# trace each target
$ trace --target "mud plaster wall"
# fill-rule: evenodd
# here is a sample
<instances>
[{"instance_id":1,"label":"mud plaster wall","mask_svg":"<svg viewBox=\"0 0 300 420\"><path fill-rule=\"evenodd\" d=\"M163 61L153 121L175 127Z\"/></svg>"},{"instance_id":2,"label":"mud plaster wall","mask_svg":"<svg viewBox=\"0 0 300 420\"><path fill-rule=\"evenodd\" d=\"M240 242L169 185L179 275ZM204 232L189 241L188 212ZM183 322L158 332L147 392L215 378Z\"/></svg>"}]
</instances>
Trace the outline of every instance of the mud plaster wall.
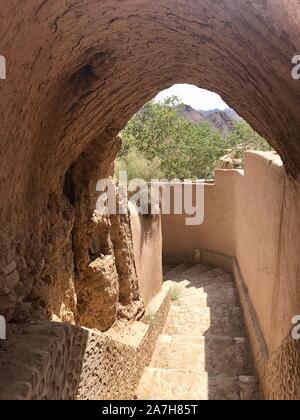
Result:
<instances>
[{"instance_id":1,"label":"mud plaster wall","mask_svg":"<svg viewBox=\"0 0 300 420\"><path fill-rule=\"evenodd\" d=\"M249 294L237 260L233 262L233 269L244 315L245 321L251 344L256 364L257 371L260 379L261 390L265 399L274 400L300 400L300 341L296 341L292 339L291 330L286 336L274 352L269 352L260 326L257 320L255 309L249 297Z\"/></svg>"},{"instance_id":2,"label":"mud plaster wall","mask_svg":"<svg viewBox=\"0 0 300 420\"><path fill-rule=\"evenodd\" d=\"M184 224L185 216L164 215L162 221L164 254L178 258L194 254L195 249L205 249L237 258L241 277L244 283L247 300L242 299L245 312L248 318L246 305L251 305L256 322L251 328L250 337L254 337L253 345L266 398L300 398L299 376L299 343L292 341L290 332L292 318L300 313L299 272L299 214L300 197L298 184L287 176L280 158L272 153L247 153L245 164L245 172L233 170L216 171L215 185L206 185L205 190L205 222L193 231ZM263 340L257 340L258 329L262 334ZM174 241L176 237L182 238L180 243ZM276 380L276 385L271 384Z\"/></svg>"},{"instance_id":3,"label":"mud plaster wall","mask_svg":"<svg viewBox=\"0 0 300 420\"><path fill-rule=\"evenodd\" d=\"M161 215L138 215L132 207L130 213L133 242L133 246L139 286L139 290L146 307L161 290L163 281L162 268L162 242L161 219Z\"/></svg>"}]
</instances>

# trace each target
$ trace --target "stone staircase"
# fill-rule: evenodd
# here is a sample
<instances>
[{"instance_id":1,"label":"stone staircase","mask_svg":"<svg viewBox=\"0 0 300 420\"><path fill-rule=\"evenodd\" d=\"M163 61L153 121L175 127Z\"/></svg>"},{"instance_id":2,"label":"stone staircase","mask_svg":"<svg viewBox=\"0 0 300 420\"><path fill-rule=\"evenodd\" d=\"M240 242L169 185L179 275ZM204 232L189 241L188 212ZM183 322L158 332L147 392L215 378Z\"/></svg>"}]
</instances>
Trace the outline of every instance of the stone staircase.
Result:
<instances>
[{"instance_id":1,"label":"stone staircase","mask_svg":"<svg viewBox=\"0 0 300 420\"><path fill-rule=\"evenodd\" d=\"M143 376L137 391L137 399L150 400L255 400L260 398L258 383L255 374L249 342L247 338L237 292L231 274L221 269L211 267L201 264L181 264L167 272L164 277L170 287L172 304L163 333L159 338L149 367L145 369Z\"/></svg>"}]
</instances>

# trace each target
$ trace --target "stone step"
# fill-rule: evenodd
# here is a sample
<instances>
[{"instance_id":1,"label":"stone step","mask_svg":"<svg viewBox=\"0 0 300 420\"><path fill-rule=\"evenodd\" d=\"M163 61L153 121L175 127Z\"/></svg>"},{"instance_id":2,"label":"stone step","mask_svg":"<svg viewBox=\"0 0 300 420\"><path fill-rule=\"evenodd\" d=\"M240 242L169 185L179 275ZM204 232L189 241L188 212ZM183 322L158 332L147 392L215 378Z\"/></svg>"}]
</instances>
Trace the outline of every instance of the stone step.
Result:
<instances>
[{"instance_id":1,"label":"stone step","mask_svg":"<svg viewBox=\"0 0 300 420\"><path fill-rule=\"evenodd\" d=\"M215 308L210 308L211 312L211 320L210 327L208 333L212 335L222 335L234 337L245 336L245 328L243 319L243 315L240 307L236 306L225 308L220 306Z\"/></svg>"},{"instance_id":2,"label":"stone step","mask_svg":"<svg viewBox=\"0 0 300 420\"><path fill-rule=\"evenodd\" d=\"M164 264L163 267L163 275L167 274L168 273L172 270L178 266L178 264L174 263L166 263L168 264Z\"/></svg>"},{"instance_id":3,"label":"stone step","mask_svg":"<svg viewBox=\"0 0 300 420\"><path fill-rule=\"evenodd\" d=\"M208 375L204 372L195 372L183 369L159 369L150 367L145 369L144 374L137 390L137 398L144 400L207 400L208 394L207 386L208 382Z\"/></svg>"},{"instance_id":4,"label":"stone step","mask_svg":"<svg viewBox=\"0 0 300 420\"><path fill-rule=\"evenodd\" d=\"M192 308L197 301L206 300L213 306L217 306L224 305L229 306L234 304L239 306L239 301L237 292L235 287L233 283L229 282L220 284L216 283L213 283L208 286L202 287L198 287L193 284L188 280L182 280L177 282L169 280L163 283L171 290L178 290L178 301L183 302L185 301L190 302L190 305Z\"/></svg>"},{"instance_id":5,"label":"stone step","mask_svg":"<svg viewBox=\"0 0 300 420\"><path fill-rule=\"evenodd\" d=\"M204 265L206 264L199 263L199 264L192 265L191 267L186 270L184 274L187 278L194 277L200 277L205 274L210 272L213 271L214 268L208 265Z\"/></svg>"},{"instance_id":6,"label":"stone step","mask_svg":"<svg viewBox=\"0 0 300 420\"><path fill-rule=\"evenodd\" d=\"M165 327L164 333L168 335L181 334L194 334L203 335L205 334L236 337L245 335L245 329L242 316L242 313L239 307L223 308L222 307L213 309L208 307L201 307L197 308L193 311L187 310L180 305L172 305Z\"/></svg>"},{"instance_id":7,"label":"stone step","mask_svg":"<svg viewBox=\"0 0 300 420\"><path fill-rule=\"evenodd\" d=\"M170 271L165 274L164 277L165 280L173 280L177 279L182 278L183 274L194 265L190 263L181 263Z\"/></svg>"},{"instance_id":8,"label":"stone step","mask_svg":"<svg viewBox=\"0 0 300 420\"><path fill-rule=\"evenodd\" d=\"M257 385L253 377L242 377L231 375L210 375L205 372L192 371L185 369L163 369L150 367L146 368L142 379L137 390L137 398L143 400L238 400L252 400L259 399L259 394L257 390ZM247 378L247 382L245 383L245 378ZM247 389L245 392L245 385Z\"/></svg>"},{"instance_id":9,"label":"stone step","mask_svg":"<svg viewBox=\"0 0 300 420\"><path fill-rule=\"evenodd\" d=\"M150 366L154 368L173 369L189 369L192 365L194 370L201 371L205 371L212 374L250 375L252 375L254 370L253 368L249 346L247 339L243 337L231 338L233 337L211 336L193 336L187 337L184 335L176 334L171 336L165 335L160 335Z\"/></svg>"},{"instance_id":10,"label":"stone step","mask_svg":"<svg viewBox=\"0 0 300 420\"><path fill-rule=\"evenodd\" d=\"M260 394L259 387L257 381L254 376L242 376L220 375L209 375L208 381L209 395L208 400L260 400Z\"/></svg>"},{"instance_id":11,"label":"stone step","mask_svg":"<svg viewBox=\"0 0 300 420\"><path fill-rule=\"evenodd\" d=\"M190 303L190 307L197 303L197 300L205 298L209 307L213 308L222 306L225 307L235 306L239 306L239 300L237 291L233 284L229 283L227 284L213 284L209 286L197 288L187 286L180 288L180 292L178 301L181 303Z\"/></svg>"},{"instance_id":12,"label":"stone step","mask_svg":"<svg viewBox=\"0 0 300 420\"><path fill-rule=\"evenodd\" d=\"M254 376L240 376L239 378L240 392L240 399L243 400L259 400L261 399L260 394L260 389L258 381L256 377Z\"/></svg>"},{"instance_id":13,"label":"stone step","mask_svg":"<svg viewBox=\"0 0 300 420\"><path fill-rule=\"evenodd\" d=\"M182 300L186 299L193 302L193 299L206 299L211 295L220 294L218 301L218 303L222 304L221 299L223 291L225 294L223 300L223 304L238 303L238 299L235 287L233 283L229 282L217 282L211 281L209 285L205 286L198 286L192 283L186 279L175 281L168 280L163 283L172 291L176 289L178 295L178 299ZM228 302L229 298L231 300Z\"/></svg>"},{"instance_id":14,"label":"stone step","mask_svg":"<svg viewBox=\"0 0 300 420\"><path fill-rule=\"evenodd\" d=\"M196 287L204 287L213 284L223 284L227 282L234 282L231 274L222 269L209 267L210 266L204 266L202 263L191 268L185 272L186 278Z\"/></svg>"},{"instance_id":15,"label":"stone step","mask_svg":"<svg viewBox=\"0 0 300 420\"><path fill-rule=\"evenodd\" d=\"M233 287L235 287L232 277L229 273L222 272L218 269L211 269L198 274L196 273L192 274L188 274L193 272L194 268L193 266L190 270L184 270L182 273L172 274L172 272L168 273L165 277L165 282L170 283L174 286L186 287L188 292L189 288L193 290L196 289L203 288L208 286L227 285L229 284ZM199 266L199 270L207 270L201 263Z\"/></svg>"},{"instance_id":16,"label":"stone step","mask_svg":"<svg viewBox=\"0 0 300 420\"><path fill-rule=\"evenodd\" d=\"M167 273L165 286L170 288L172 303L163 333L159 338L150 365L145 371L138 390L137 397L142 399L177 400L185 399L190 400L254 400L259 399L260 394L254 368L248 339L245 337L246 333L237 291L232 275L224 270L207 266L202 264L181 264Z\"/></svg>"}]
</instances>

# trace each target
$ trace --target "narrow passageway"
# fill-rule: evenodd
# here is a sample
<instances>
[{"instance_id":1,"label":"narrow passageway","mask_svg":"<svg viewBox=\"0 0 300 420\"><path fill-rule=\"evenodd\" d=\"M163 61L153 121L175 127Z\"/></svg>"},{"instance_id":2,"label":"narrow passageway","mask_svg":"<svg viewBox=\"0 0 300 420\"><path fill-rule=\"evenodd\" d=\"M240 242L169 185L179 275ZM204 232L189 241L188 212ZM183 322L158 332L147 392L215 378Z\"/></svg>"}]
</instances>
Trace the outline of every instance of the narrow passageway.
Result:
<instances>
[{"instance_id":1,"label":"narrow passageway","mask_svg":"<svg viewBox=\"0 0 300 420\"><path fill-rule=\"evenodd\" d=\"M259 389L254 368L249 344L246 333L236 288L231 274L219 268L215 268L200 264L180 264L166 274L165 279L170 287L172 304L164 331L159 337L156 348L149 367L145 371L137 391L137 398L144 399L175 400L180 399L223 400L240 400L259 399Z\"/></svg>"}]
</instances>

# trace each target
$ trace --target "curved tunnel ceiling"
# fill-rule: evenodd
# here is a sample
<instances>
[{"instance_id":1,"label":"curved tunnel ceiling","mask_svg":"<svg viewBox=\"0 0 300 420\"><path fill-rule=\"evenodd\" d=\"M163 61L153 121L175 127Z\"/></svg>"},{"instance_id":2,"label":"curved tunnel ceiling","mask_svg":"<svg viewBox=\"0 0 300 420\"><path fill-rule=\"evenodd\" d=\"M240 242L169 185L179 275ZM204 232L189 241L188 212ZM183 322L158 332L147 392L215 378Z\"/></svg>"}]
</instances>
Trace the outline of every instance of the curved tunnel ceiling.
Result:
<instances>
[{"instance_id":1,"label":"curved tunnel ceiling","mask_svg":"<svg viewBox=\"0 0 300 420\"><path fill-rule=\"evenodd\" d=\"M292 57L300 51L300 3L296 0L167 0L111 0L107 1L87 0L78 1L46 0L21 2L15 1L0 5L1 25L1 53L7 59L7 80L0 82L1 103L0 107L2 152L1 188L12 210L18 202L37 204L38 197L45 196L56 188L70 165L93 139L115 135L144 103L160 91L176 83L190 83L216 92L276 148L283 159L290 174L296 176L300 170L300 81L291 79Z\"/></svg>"}]
</instances>

